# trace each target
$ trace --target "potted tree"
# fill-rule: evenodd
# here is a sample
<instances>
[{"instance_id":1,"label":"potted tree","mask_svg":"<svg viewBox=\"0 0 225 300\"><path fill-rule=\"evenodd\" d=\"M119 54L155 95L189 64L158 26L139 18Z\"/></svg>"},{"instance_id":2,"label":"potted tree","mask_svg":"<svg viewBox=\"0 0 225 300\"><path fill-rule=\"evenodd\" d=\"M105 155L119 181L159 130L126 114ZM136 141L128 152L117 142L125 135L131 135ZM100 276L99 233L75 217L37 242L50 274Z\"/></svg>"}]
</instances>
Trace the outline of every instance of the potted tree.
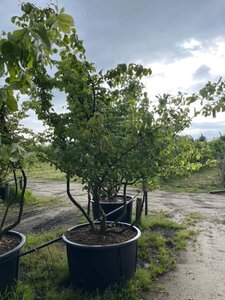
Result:
<instances>
[{"instance_id":1,"label":"potted tree","mask_svg":"<svg viewBox=\"0 0 225 300\"><path fill-rule=\"evenodd\" d=\"M184 108L185 99L180 96L173 98L167 95L160 97L157 106L150 102L144 89L142 78L151 74L151 70L135 64L120 64L114 69L104 72L96 72L94 65L86 60L85 53L82 44L74 34L67 34L67 47L58 53L60 58L55 65L57 69L53 79L45 85L45 89L36 89L32 96L31 105L35 107L39 118L43 120L46 126L45 137L50 146L45 154L46 159L66 174L66 184L68 197L81 212L87 220L87 224L76 227L62 236L67 246L69 268L72 283L74 287L85 288L90 290L103 289L114 283L118 283L131 277L135 271L136 261L137 240L140 235L139 230L132 225L119 223L126 211L126 203L127 199L126 190L127 185L139 181L145 182L161 172L166 172L166 167L173 158L171 152L176 150L176 134L189 125L188 107ZM97 224L79 202L71 193L70 184L76 177L81 180L92 199L95 212L98 219ZM116 195L121 185L124 185L123 194L123 209L121 214L115 222L107 222L105 212L101 205L102 200ZM54 110L52 88L58 89L64 93L66 110L60 113Z\"/></svg>"},{"instance_id":2,"label":"potted tree","mask_svg":"<svg viewBox=\"0 0 225 300\"><path fill-rule=\"evenodd\" d=\"M19 252L25 241L25 237L20 233L11 230L21 222L24 203L24 194L26 189L27 181L26 175L22 164L29 154L27 150L29 146L26 141L25 134L30 134L29 131L23 128L20 123L21 119L25 117L25 112L20 109L19 100L25 95L29 95L37 88L44 88L42 84L42 77L46 84L48 75L48 68L55 63L51 56L57 52L54 46L59 48L64 45L63 40L67 32L73 25L71 17L58 10L54 7L50 7L45 9L40 9L29 3L23 3L21 7L23 15L20 17L12 17L12 23L20 28L7 34L3 32L0 42L0 75L2 84L0 88L0 186L4 184L9 178L13 178L15 189L15 197L4 204L5 210L1 209L0 228L0 292L12 286L17 278L18 274L18 268ZM17 217L12 213L10 209L18 193L18 175L21 175L23 180L22 189L19 198L19 211Z\"/></svg>"},{"instance_id":3,"label":"potted tree","mask_svg":"<svg viewBox=\"0 0 225 300\"><path fill-rule=\"evenodd\" d=\"M22 215L24 194L26 186L26 177L21 165L25 152L21 146L21 133L12 135L12 126L18 126L18 121L14 122L13 112L18 110L18 100L15 96L15 90L20 95L27 94L31 99L23 103L23 107L35 109L38 116L47 126L45 141L50 143L50 150L46 155L49 161L66 173L68 197L83 214L87 220L88 225L79 226L65 234L63 238L67 244L68 258L72 283L76 287L85 287L89 289L103 288L131 277L135 271L136 263L137 240L141 232L132 225L120 223L125 214L127 197L126 192L127 185L139 181L145 181L163 171L170 158L168 149L175 149L174 136L191 122L182 106L184 101L183 97L171 98L166 95L160 98L157 106L150 103L142 83L142 77L151 75L151 70L135 64L126 65L122 64L106 72L96 72L94 65L86 60L83 44L78 38L72 18L56 7L51 7L42 10L29 3L24 3L22 7L23 14L21 18L13 17L12 21L21 28L4 35L0 42L1 75L6 82L0 91L1 126L1 152L0 161L2 166L1 181L5 180L6 170L11 170L16 177L16 169L21 170L24 181L20 202L19 218L11 225L3 227L10 204L3 215L2 236L20 221ZM72 195L70 191L70 181L78 176L91 196L99 221L96 223ZM105 213L101 206L101 201L106 197L111 198L123 184L123 211L114 223L107 222ZM53 110L53 89L61 90L66 98L66 110L62 113Z\"/></svg>"},{"instance_id":4,"label":"potted tree","mask_svg":"<svg viewBox=\"0 0 225 300\"><path fill-rule=\"evenodd\" d=\"M61 61L58 65L57 79L61 81L56 83L67 93L67 112L58 114L49 110L45 113L44 120L50 129L46 133L52 147L46 157L66 174L67 180L67 194L71 201L82 211L90 226L84 225L78 227L63 236L67 246L69 266L72 283L74 287L84 287L90 290L103 289L114 283L118 283L131 277L135 273L136 263L137 240L140 235L140 231L136 227L118 223L123 218L123 213L115 223L107 223L105 213L101 206L100 201L114 192L121 184L125 183L124 194L124 214L126 209L126 185L136 179L137 174L133 173L129 167L129 163L139 146L151 123L151 117L147 110L146 96L142 91L141 77L145 74L147 75L151 72L141 66L133 65L121 65L103 75L94 73L93 65L85 61L79 61L67 53L63 53ZM79 177L91 195L99 221L97 225L70 192L70 182L75 176ZM106 83L112 86L110 90L105 87ZM114 82L114 76L118 76L118 83ZM116 85L121 86L120 90L116 89ZM76 240L81 233L82 237ZM113 75L114 70L117 75ZM87 241L84 237L89 237Z\"/></svg>"},{"instance_id":5,"label":"potted tree","mask_svg":"<svg viewBox=\"0 0 225 300\"><path fill-rule=\"evenodd\" d=\"M83 214L89 225L80 226L62 237L67 244L69 265L73 286L86 287L90 289L103 288L131 277L135 271L136 263L137 240L140 235L139 230L132 225L118 223L124 218L127 208L127 185L140 181L145 183L157 175L175 171L179 160L175 159L171 153L176 153L176 134L190 124L188 108L184 108L185 100L180 94L175 99L166 94L159 98L157 105L149 101L142 82L143 77L151 75L151 70L135 64L120 64L114 69L104 72L96 72L94 65L86 60L84 47L77 35L72 18L56 7L51 7L42 10L29 3L22 4L23 17L11 19L20 29L3 36L0 42L0 58L2 62L0 72L6 83L1 89L0 105L3 123L8 123L10 112L18 109L14 91L18 91L18 94L26 94L31 98L27 101L23 101L23 108L34 110L47 127L41 138L50 145L45 155L49 161L66 173L68 197ZM21 167L21 160L24 152L13 139L22 137L13 135L9 140L4 137L6 131L2 130L1 151L1 163L5 166L8 162L13 172L17 167L23 172L24 184L18 221L20 221L23 204L23 196L26 185L26 178ZM70 190L70 181L75 178L80 178L92 199L95 212L98 219L97 224L93 219L73 196ZM101 205L102 200L114 198L123 185L123 210L113 223L107 223L105 212ZM66 110L60 113L54 110L53 93L57 88L65 99Z\"/></svg>"}]
</instances>

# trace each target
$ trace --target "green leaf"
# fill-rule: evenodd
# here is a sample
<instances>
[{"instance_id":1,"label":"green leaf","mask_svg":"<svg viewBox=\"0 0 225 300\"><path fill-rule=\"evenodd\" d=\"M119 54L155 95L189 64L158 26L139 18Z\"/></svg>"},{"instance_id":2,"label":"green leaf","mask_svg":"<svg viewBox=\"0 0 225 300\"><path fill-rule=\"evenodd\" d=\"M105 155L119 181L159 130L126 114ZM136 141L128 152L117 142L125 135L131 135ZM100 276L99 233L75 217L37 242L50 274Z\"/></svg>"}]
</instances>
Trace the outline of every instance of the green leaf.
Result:
<instances>
[{"instance_id":1,"label":"green leaf","mask_svg":"<svg viewBox=\"0 0 225 300\"><path fill-rule=\"evenodd\" d=\"M62 13L64 14L59 14L57 18L58 18L59 22L70 27L73 26L74 26L74 22L73 18L69 15Z\"/></svg>"},{"instance_id":2,"label":"green leaf","mask_svg":"<svg viewBox=\"0 0 225 300\"><path fill-rule=\"evenodd\" d=\"M58 22L59 29L64 33L70 33L70 27L69 26L64 24L60 22Z\"/></svg>"},{"instance_id":3,"label":"green leaf","mask_svg":"<svg viewBox=\"0 0 225 300\"><path fill-rule=\"evenodd\" d=\"M0 89L0 103L6 103L7 99L7 97L6 93L4 89Z\"/></svg>"},{"instance_id":4,"label":"green leaf","mask_svg":"<svg viewBox=\"0 0 225 300\"><path fill-rule=\"evenodd\" d=\"M15 145L17 145L17 149L20 155L26 153L26 151L23 147L18 144Z\"/></svg>"},{"instance_id":5,"label":"green leaf","mask_svg":"<svg viewBox=\"0 0 225 300\"><path fill-rule=\"evenodd\" d=\"M38 25L38 29L34 31L39 35L39 36L45 48L46 47L49 51L51 48L51 44L49 39L48 34L45 27L43 23L39 23Z\"/></svg>"},{"instance_id":6,"label":"green leaf","mask_svg":"<svg viewBox=\"0 0 225 300\"><path fill-rule=\"evenodd\" d=\"M28 14L30 14L30 13L34 7L31 3L27 2L29 3L23 3L21 7L21 10Z\"/></svg>"},{"instance_id":7,"label":"green leaf","mask_svg":"<svg viewBox=\"0 0 225 300\"><path fill-rule=\"evenodd\" d=\"M15 90L19 90L20 89L22 85L21 86L21 81L19 80L15 80L10 82L10 86Z\"/></svg>"},{"instance_id":8,"label":"green leaf","mask_svg":"<svg viewBox=\"0 0 225 300\"><path fill-rule=\"evenodd\" d=\"M10 157L10 161L13 163L15 163L19 161L19 157Z\"/></svg>"},{"instance_id":9,"label":"green leaf","mask_svg":"<svg viewBox=\"0 0 225 300\"><path fill-rule=\"evenodd\" d=\"M17 37L15 38L20 38L24 35L27 30L28 29L20 29L22 30L17 30L13 31L13 36Z\"/></svg>"},{"instance_id":10,"label":"green leaf","mask_svg":"<svg viewBox=\"0 0 225 300\"><path fill-rule=\"evenodd\" d=\"M5 160L3 161L7 161L9 158L9 150L5 145L1 145L0 150L0 159Z\"/></svg>"},{"instance_id":11,"label":"green leaf","mask_svg":"<svg viewBox=\"0 0 225 300\"><path fill-rule=\"evenodd\" d=\"M3 60L1 58L0 60L0 76L1 78L4 74L5 70L5 65Z\"/></svg>"},{"instance_id":12,"label":"green leaf","mask_svg":"<svg viewBox=\"0 0 225 300\"><path fill-rule=\"evenodd\" d=\"M15 47L14 43L10 41L5 41L7 42L2 43L1 48L1 50L3 57L6 61L10 60L14 60L15 56Z\"/></svg>"},{"instance_id":13,"label":"green leaf","mask_svg":"<svg viewBox=\"0 0 225 300\"><path fill-rule=\"evenodd\" d=\"M17 16L14 16L11 18L11 22L14 23L15 23L15 22L17 18Z\"/></svg>"},{"instance_id":14,"label":"green leaf","mask_svg":"<svg viewBox=\"0 0 225 300\"><path fill-rule=\"evenodd\" d=\"M27 68L30 69L33 67L34 61L34 57L33 56L29 56L29 59L27 64Z\"/></svg>"},{"instance_id":15,"label":"green leaf","mask_svg":"<svg viewBox=\"0 0 225 300\"><path fill-rule=\"evenodd\" d=\"M8 94L7 97L8 95L7 100L7 105L8 109L12 112L14 112L18 110L18 106L17 102L15 98L11 92L6 93Z\"/></svg>"}]
</instances>

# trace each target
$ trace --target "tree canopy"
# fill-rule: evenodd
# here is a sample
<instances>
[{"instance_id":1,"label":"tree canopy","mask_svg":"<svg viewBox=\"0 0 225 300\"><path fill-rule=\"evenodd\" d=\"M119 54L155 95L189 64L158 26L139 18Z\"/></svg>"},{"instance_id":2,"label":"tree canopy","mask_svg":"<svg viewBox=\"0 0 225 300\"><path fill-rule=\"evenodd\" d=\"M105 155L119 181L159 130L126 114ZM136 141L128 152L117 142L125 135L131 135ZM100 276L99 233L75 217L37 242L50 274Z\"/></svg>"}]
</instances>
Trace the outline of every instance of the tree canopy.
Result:
<instances>
[{"instance_id":1,"label":"tree canopy","mask_svg":"<svg viewBox=\"0 0 225 300\"><path fill-rule=\"evenodd\" d=\"M180 93L176 96L166 95L158 96L158 102L151 102L145 90L142 79L151 75L151 69L135 64L120 64L113 69L97 72L93 63L86 60L84 45L78 37L72 17L53 6L44 9L40 9L29 3L24 3L21 7L23 14L19 17L13 17L12 22L19 28L10 33L3 33L0 43L0 73L3 83L0 89L0 161L1 165L0 178L0 184L4 179L10 170L21 169L27 148L22 130L19 124L20 118L24 117L24 110L33 109L47 127L46 131L41 135L41 141L50 145L45 155L48 160L65 172L68 180L75 176L80 177L97 204L103 196L111 196L118 191L119 187L123 184L127 185L138 181L144 184L152 180L157 176L182 175L201 167L200 159L203 151L203 147L195 147L188 137L179 137L180 132L191 125L190 104L198 101L202 101L202 110L195 112L195 116L201 113L206 116L211 114L215 116L218 111L224 111L224 83L221 81L216 84L209 83L197 94L187 97ZM59 112L54 109L54 90L63 91L66 112ZM23 111L21 112L18 103L25 94L28 100L22 102ZM205 100L212 101L206 104Z\"/></svg>"}]
</instances>

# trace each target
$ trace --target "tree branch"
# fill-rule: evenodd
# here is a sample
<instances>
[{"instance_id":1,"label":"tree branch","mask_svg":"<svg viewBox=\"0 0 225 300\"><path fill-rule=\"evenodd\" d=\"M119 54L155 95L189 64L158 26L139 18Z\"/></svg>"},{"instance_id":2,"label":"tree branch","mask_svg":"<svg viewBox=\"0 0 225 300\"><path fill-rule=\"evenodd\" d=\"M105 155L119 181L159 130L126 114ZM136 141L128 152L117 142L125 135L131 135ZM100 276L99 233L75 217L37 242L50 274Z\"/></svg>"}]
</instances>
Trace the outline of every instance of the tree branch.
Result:
<instances>
[{"instance_id":1,"label":"tree branch","mask_svg":"<svg viewBox=\"0 0 225 300\"><path fill-rule=\"evenodd\" d=\"M1 230L0 234L0 238L8 231L12 229L18 225L20 223L22 216L24 204L24 196L27 184L27 178L25 173L21 166L20 169L22 174L23 180L23 185L21 195L20 197L19 210L18 216L16 221L10 225L7 226Z\"/></svg>"},{"instance_id":2,"label":"tree branch","mask_svg":"<svg viewBox=\"0 0 225 300\"><path fill-rule=\"evenodd\" d=\"M80 210L90 225L92 230L94 231L92 232L96 232L96 229L94 223L86 212L83 208L74 198L71 194L70 189L70 177L67 173L67 194L72 203Z\"/></svg>"}]
</instances>

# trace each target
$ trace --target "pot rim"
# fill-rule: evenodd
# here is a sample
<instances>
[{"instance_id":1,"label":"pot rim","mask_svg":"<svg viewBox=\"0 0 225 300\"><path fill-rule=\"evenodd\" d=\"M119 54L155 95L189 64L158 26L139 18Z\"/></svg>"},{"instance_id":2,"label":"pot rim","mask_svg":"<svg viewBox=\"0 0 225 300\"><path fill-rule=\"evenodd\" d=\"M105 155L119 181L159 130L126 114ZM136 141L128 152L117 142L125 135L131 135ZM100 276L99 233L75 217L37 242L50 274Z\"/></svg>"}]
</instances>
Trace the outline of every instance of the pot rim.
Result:
<instances>
[{"instance_id":1,"label":"pot rim","mask_svg":"<svg viewBox=\"0 0 225 300\"><path fill-rule=\"evenodd\" d=\"M124 196L125 195L121 195L119 194L114 197L115 198L109 199L105 198L100 200L99 203L102 204L114 204L123 205L123 199L113 200L116 199L118 197L119 197L123 198ZM126 205L132 204L131 198L132 200L132 196L126 195L127 201L131 201L131 202L130 202ZM96 202L92 199L91 198L91 203L93 204Z\"/></svg>"},{"instance_id":2,"label":"pot rim","mask_svg":"<svg viewBox=\"0 0 225 300\"><path fill-rule=\"evenodd\" d=\"M68 239L64 233L62 236L62 238L66 244L74 245L74 246L87 249L103 249L107 248L108 249L115 248L119 247L124 246L133 242L137 240L141 236L141 232L136 226L132 226L132 227L136 232L136 236L133 237L133 238L126 241L114 244L98 245L89 245L73 242ZM69 229L68 231L81 227L87 226L91 225L88 223L82 223L84 224L80 224ZM120 224L125 225L130 227L131 225L132 224L121 222L117 223ZM115 223L110 221L106 223Z\"/></svg>"},{"instance_id":3,"label":"pot rim","mask_svg":"<svg viewBox=\"0 0 225 300\"><path fill-rule=\"evenodd\" d=\"M2 260L6 258L12 254L16 252L23 246L26 241L26 237L21 233L13 230L9 230L6 234L6 235L15 236L19 236L21 239L20 243L14 248L11 250L5 253L0 255L0 260Z\"/></svg>"}]
</instances>

